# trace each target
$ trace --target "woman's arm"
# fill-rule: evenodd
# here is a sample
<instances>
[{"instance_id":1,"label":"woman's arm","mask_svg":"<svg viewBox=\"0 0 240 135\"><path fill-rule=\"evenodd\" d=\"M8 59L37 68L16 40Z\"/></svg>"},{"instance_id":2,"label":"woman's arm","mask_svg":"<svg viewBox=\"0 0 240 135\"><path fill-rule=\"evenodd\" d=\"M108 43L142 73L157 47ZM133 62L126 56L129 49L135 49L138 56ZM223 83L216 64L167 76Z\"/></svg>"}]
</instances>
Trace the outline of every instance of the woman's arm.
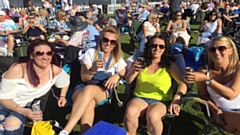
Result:
<instances>
[{"instance_id":1,"label":"woman's arm","mask_svg":"<svg viewBox=\"0 0 240 135\"><path fill-rule=\"evenodd\" d=\"M232 85L230 87L224 86L226 85L221 84L213 79L212 80L210 84L209 83L209 87L211 87L216 93L225 98L229 100L233 100L234 99L238 96L239 96L240 92L240 82L239 84L240 80L240 70L239 65L236 70L232 81Z\"/></svg>"},{"instance_id":2,"label":"woman's arm","mask_svg":"<svg viewBox=\"0 0 240 135\"><path fill-rule=\"evenodd\" d=\"M22 33L25 34L26 34L28 30L30 27L29 23L26 23L24 26Z\"/></svg>"},{"instance_id":3,"label":"woman's arm","mask_svg":"<svg viewBox=\"0 0 240 135\"><path fill-rule=\"evenodd\" d=\"M82 63L81 66L81 71L80 75L83 82L86 82L92 79L94 75L94 74L97 70L92 69L90 68L92 67L87 64Z\"/></svg>"},{"instance_id":4,"label":"woman's arm","mask_svg":"<svg viewBox=\"0 0 240 135\"><path fill-rule=\"evenodd\" d=\"M219 17L217 21L218 21L217 24L218 22L217 30L217 34L222 34L222 21Z\"/></svg>"},{"instance_id":5,"label":"woman's arm","mask_svg":"<svg viewBox=\"0 0 240 135\"><path fill-rule=\"evenodd\" d=\"M140 65L136 62L135 61L131 68L129 72L126 74L125 79L127 83L128 84L132 83L139 73L139 71L135 69L136 67L134 66Z\"/></svg>"},{"instance_id":6,"label":"woman's arm","mask_svg":"<svg viewBox=\"0 0 240 135\"><path fill-rule=\"evenodd\" d=\"M146 39L147 37L147 29L148 27L147 26L143 26L143 34Z\"/></svg>"},{"instance_id":7,"label":"woman's arm","mask_svg":"<svg viewBox=\"0 0 240 135\"><path fill-rule=\"evenodd\" d=\"M182 24L183 24L182 28L176 29L175 28L175 32L182 31L186 31L187 27L187 21L185 20L181 20Z\"/></svg>"},{"instance_id":8,"label":"woman's arm","mask_svg":"<svg viewBox=\"0 0 240 135\"><path fill-rule=\"evenodd\" d=\"M199 97L204 100L208 101L208 104L210 108L211 112L213 112L215 114L221 113L222 112L214 103L211 99L207 90L207 84L206 86L205 81L200 81L198 82L197 83L197 88ZM199 70L200 73L206 74L206 70L205 67L201 67Z\"/></svg>"},{"instance_id":9,"label":"woman's arm","mask_svg":"<svg viewBox=\"0 0 240 135\"><path fill-rule=\"evenodd\" d=\"M187 87L182 77L182 75L177 65L175 64L177 63L171 63L171 67L168 71L171 76L176 81L178 85L178 88L176 93L173 99L174 100L179 100L183 94L184 95L187 91Z\"/></svg>"},{"instance_id":10,"label":"woman's arm","mask_svg":"<svg viewBox=\"0 0 240 135\"><path fill-rule=\"evenodd\" d=\"M199 31L203 31L207 23L207 21L206 21L202 22L202 23L199 28Z\"/></svg>"},{"instance_id":11,"label":"woman's arm","mask_svg":"<svg viewBox=\"0 0 240 135\"><path fill-rule=\"evenodd\" d=\"M172 30L170 30L170 29L172 25L172 20L170 20L167 26L166 31L168 32L172 32Z\"/></svg>"},{"instance_id":12,"label":"woman's arm","mask_svg":"<svg viewBox=\"0 0 240 135\"><path fill-rule=\"evenodd\" d=\"M160 26L158 21L156 24L156 32L161 32Z\"/></svg>"}]
</instances>

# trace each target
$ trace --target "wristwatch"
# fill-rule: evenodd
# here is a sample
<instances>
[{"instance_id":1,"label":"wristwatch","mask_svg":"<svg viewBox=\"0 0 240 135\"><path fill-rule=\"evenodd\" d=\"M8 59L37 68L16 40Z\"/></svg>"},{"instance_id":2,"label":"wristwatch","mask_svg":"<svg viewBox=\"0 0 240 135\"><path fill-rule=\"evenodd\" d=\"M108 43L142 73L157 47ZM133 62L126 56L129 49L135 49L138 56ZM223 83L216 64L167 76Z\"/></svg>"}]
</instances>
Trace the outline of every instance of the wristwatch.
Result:
<instances>
[{"instance_id":1,"label":"wristwatch","mask_svg":"<svg viewBox=\"0 0 240 135\"><path fill-rule=\"evenodd\" d=\"M212 78L211 78L205 81L206 86L207 85L210 85L212 80Z\"/></svg>"},{"instance_id":2,"label":"wristwatch","mask_svg":"<svg viewBox=\"0 0 240 135\"><path fill-rule=\"evenodd\" d=\"M90 75L95 75L97 73L90 70L92 69L89 69L88 72Z\"/></svg>"}]
</instances>

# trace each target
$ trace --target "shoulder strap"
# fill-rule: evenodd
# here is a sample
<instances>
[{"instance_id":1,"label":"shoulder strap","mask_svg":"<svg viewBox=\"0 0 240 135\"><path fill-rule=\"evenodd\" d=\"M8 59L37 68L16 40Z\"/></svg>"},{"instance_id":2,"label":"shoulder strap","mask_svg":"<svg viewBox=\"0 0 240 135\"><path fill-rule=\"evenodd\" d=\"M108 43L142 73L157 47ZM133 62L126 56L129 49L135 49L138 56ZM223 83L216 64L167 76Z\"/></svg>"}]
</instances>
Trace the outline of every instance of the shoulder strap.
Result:
<instances>
[{"instance_id":1,"label":"shoulder strap","mask_svg":"<svg viewBox=\"0 0 240 135\"><path fill-rule=\"evenodd\" d=\"M108 70L111 62L112 61L112 57L111 55L106 63L105 68L107 70Z\"/></svg>"},{"instance_id":2,"label":"shoulder strap","mask_svg":"<svg viewBox=\"0 0 240 135\"><path fill-rule=\"evenodd\" d=\"M207 76L209 76L209 74L208 65L205 65L207 72Z\"/></svg>"},{"instance_id":3,"label":"shoulder strap","mask_svg":"<svg viewBox=\"0 0 240 135\"><path fill-rule=\"evenodd\" d=\"M22 68L22 78L24 78L25 70L24 71L24 66L25 65L21 64Z\"/></svg>"}]
</instances>

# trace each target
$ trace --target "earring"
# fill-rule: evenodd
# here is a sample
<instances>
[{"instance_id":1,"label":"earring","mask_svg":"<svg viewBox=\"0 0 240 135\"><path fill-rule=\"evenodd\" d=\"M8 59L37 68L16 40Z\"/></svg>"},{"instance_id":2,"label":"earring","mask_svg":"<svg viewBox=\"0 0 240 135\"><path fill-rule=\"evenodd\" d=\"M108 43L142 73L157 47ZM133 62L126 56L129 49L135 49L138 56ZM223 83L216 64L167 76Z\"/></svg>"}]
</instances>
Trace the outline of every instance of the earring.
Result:
<instances>
[{"instance_id":1,"label":"earring","mask_svg":"<svg viewBox=\"0 0 240 135\"><path fill-rule=\"evenodd\" d=\"M32 59L33 59L33 57L29 57Z\"/></svg>"}]
</instances>

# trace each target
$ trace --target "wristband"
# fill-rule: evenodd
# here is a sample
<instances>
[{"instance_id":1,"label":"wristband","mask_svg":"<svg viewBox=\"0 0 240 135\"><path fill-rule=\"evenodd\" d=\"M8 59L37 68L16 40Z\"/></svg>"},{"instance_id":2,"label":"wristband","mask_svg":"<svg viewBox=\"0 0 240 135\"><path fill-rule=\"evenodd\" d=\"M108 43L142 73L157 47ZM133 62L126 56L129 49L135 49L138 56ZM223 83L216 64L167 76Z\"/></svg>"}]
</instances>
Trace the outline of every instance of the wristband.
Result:
<instances>
[{"instance_id":1,"label":"wristband","mask_svg":"<svg viewBox=\"0 0 240 135\"><path fill-rule=\"evenodd\" d=\"M90 70L92 69L89 69L88 72L90 75L95 75L96 73L96 71L94 72Z\"/></svg>"}]
</instances>

